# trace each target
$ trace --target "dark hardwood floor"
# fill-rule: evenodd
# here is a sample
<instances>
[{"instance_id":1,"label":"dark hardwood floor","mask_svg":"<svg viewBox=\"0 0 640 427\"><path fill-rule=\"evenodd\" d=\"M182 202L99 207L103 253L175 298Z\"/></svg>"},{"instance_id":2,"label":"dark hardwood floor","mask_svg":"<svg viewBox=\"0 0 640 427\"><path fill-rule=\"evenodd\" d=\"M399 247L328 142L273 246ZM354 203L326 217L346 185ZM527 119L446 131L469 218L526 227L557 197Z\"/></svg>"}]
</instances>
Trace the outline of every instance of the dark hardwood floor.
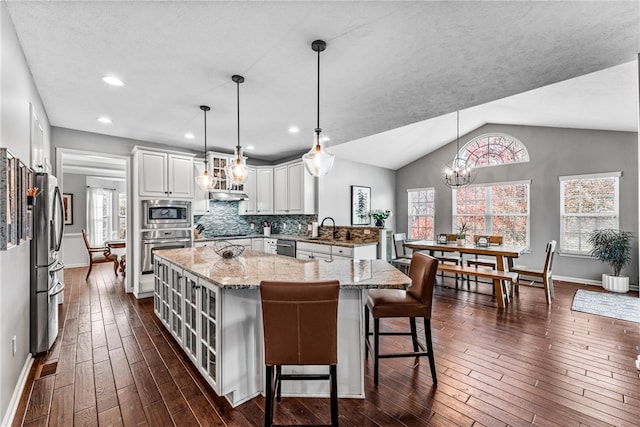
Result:
<instances>
[{"instance_id":1,"label":"dark hardwood floor","mask_svg":"<svg viewBox=\"0 0 640 427\"><path fill-rule=\"evenodd\" d=\"M634 364L640 339L640 324L570 311L573 295L580 285L556 282L554 303L547 307L542 290L527 288L504 310L496 309L490 286L480 284L477 293L438 286L434 300L432 327L439 384L433 387L426 357L417 366L412 358L381 360L380 387L373 388L371 360L366 363L365 379L366 399L340 399L339 408L341 426L503 426L508 425L627 426L640 425L640 379ZM83 280L87 269L65 269L65 304L61 305L62 332L50 353L35 360L13 426L119 425L178 426L260 426L263 421L264 400L261 396L235 408L211 391L153 313L152 299L138 300L123 292L122 277L116 279L110 266L97 266L88 281ZM286 399L276 408L275 423L300 425L329 422L328 399ZM381 346L407 350L412 346L405 337L384 337ZM382 324L388 328L404 327L403 321Z\"/></svg>"}]
</instances>

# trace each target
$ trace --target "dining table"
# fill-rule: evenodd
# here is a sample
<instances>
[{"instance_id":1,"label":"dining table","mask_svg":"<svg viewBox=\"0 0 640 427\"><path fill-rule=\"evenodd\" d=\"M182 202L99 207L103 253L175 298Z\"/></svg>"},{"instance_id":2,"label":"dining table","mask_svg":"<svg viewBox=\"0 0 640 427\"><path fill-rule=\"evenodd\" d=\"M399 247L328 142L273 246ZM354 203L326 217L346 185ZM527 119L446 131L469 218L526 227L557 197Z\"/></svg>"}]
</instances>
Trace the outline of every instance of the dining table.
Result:
<instances>
[{"instance_id":1,"label":"dining table","mask_svg":"<svg viewBox=\"0 0 640 427\"><path fill-rule=\"evenodd\" d=\"M495 257L496 261L496 270L501 271L509 271L513 266L513 260L517 258L525 252L526 246L508 245L497 245L479 246L475 244L469 244L459 245L455 242L449 243L440 243L436 241L424 240L412 240L404 242L404 246L415 251L428 251L431 256L436 252L457 252L463 254L478 255Z\"/></svg>"},{"instance_id":2,"label":"dining table","mask_svg":"<svg viewBox=\"0 0 640 427\"><path fill-rule=\"evenodd\" d=\"M105 242L105 256L112 254L116 255L118 260L119 270L124 276L126 273L125 266L126 268L125 254L126 256L126 240L122 239L116 240L109 240Z\"/></svg>"}]
</instances>

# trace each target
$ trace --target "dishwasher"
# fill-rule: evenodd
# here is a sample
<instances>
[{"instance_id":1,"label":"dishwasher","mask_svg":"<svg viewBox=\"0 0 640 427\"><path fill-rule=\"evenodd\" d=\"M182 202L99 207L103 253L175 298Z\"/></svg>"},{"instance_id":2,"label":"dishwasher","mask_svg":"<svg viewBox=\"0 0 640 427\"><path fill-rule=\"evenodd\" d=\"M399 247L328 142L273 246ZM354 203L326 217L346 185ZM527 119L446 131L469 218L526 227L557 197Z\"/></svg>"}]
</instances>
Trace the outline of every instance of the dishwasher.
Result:
<instances>
[{"instance_id":1,"label":"dishwasher","mask_svg":"<svg viewBox=\"0 0 640 427\"><path fill-rule=\"evenodd\" d=\"M277 254L280 255L292 257L296 258L296 241L294 240L281 239L277 239Z\"/></svg>"}]
</instances>

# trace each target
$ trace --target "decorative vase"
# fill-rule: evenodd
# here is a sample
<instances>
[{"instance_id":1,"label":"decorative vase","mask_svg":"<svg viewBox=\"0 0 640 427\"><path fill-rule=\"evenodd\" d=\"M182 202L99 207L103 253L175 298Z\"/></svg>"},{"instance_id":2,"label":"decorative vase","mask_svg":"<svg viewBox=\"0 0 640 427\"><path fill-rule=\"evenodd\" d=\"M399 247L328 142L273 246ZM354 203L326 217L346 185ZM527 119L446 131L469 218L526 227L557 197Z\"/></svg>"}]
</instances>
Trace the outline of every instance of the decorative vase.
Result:
<instances>
[{"instance_id":1,"label":"decorative vase","mask_svg":"<svg viewBox=\"0 0 640 427\"><path fill-rule=\"evenodd\" d=\"M385 220L377 219L375 221L375 226L382 227L384 227L385 224L384 221Z\"/></svg>"},{"instance_id":2,"label":"decorative vase","mask_svg":"<svg viewBox=\"0 0 640 427\"><path fill-rule=\"evenodd\" d=\"M602 274L602 287L606 290L613 292L621 293L625 293L629 291L629 276L615 276L607 274Z\"/></svg>"}]
</instances>

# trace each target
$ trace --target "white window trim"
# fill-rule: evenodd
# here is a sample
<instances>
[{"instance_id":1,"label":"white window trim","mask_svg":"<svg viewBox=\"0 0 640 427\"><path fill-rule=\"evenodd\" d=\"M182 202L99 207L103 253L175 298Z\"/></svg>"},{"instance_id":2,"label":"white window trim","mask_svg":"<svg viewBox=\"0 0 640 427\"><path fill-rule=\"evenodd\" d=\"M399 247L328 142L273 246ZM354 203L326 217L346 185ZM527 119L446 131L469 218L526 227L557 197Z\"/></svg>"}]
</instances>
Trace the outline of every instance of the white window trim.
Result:
<instances>
[{"instance_id":1,"label":"white window trim","mask_svg":"<svg viewBox=\"0 0 640 427\"><path fill-rule=\"evenodd\" d=\"M597 215L589 214L571 214L571 216L582 217L613 217L617 218L618 228L620 219L620 200L619 179L622 175L622 171L609 172L563 176L559 176L560 188L560 230L558 254L561 255L581 257L591 257L588 251L573 251L565 249L565 224L564 217L567 215L564 209L565 205L563 186L566 181L587 179L610 178L618 178L615 182L614 190L615 214L601 214Z\"/></svg>"},{"instance_id":2,"label":"white window trim","mask_svg":"<svg viewBox=\"0 0 640 427\"><path fill-rule=\"evenodd\" d=\"M410 188L406 190L407 194L407 209L409 209L410 202L409 197L409 192L422 191L429 191L429 190L433 191L434 195L434 199L433 203L434 207L433 222L435 227L435 187L422 187L418 188ZM407 237L411 236L411 225L408 219L411 215L407 211ZM435 229L434 230L434 239L435 237ZM427 216L429 215L424 215Z\"/></svg>"},{"instance_id":3,"label":"white window trim","mask_svg":"<svg viewBox=\"0 0 640 427\"><path fill-rule=\"evenodd\" d=\"M490 137L503 137L517 141L521 145L523 149L526 154L526 159L518 161L493 165L474 165L473 167L476 169L516 164L530 162L530 158L528 150L523 142L517 138L512 135L504 133L498 132L494 132L492 133L486 133L473 138L463 145L458 154L459 156L466 151L468 147L475 143L478 140Z\"/></svg>"},{"instance_id":4,"label":"white window trim","mask_svg":"<svg viewBox=\"0 0 640 427\"><path fill-rule=\"evenodd\" d=\"M477 183L468 186L471 187L485 187L505 185L520 185L525 184L529 186L527 194L527 200L528 210L527 214L513 215L514 216L525 216L528 218L526 230L526 244L525 244L527 252L530 248L530 241L531 233L530 229L531 225L531 186L532 180L518 180L514 181L509 181L485 183ZM452 190L452 230L455 231L457 226L455 222L456 215L455 212L457 207L456 196L456 190ZM492 212L490 216L494 216Z\"/></svg>"}]
</instances>

